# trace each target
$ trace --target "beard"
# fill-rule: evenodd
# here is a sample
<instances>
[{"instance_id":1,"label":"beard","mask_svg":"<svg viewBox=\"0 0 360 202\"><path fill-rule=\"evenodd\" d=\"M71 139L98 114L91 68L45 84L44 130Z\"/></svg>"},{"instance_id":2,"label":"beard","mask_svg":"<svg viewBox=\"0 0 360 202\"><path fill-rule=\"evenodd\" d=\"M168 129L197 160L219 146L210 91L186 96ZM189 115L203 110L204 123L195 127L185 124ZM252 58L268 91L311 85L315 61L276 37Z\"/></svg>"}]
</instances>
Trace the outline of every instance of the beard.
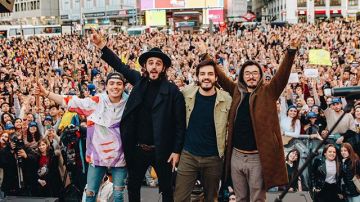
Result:
<instances>
[{"instance_id":1,"label":"beard","mask_svg":"<svg viewBox=\"0 0 360 202\"><path fill-rule=\"evenodd\" d=\"M247 88L254 89L258 86L256 85L246 85Z\"/></svg>"},{"instance_id":2,"label":"beard","mask_svg":"<svg viewBox=\"0 0 360 202\"><path fill-rule=\"evenodd\" d=\"M206 79L206 80L199 81L199 84L200 88L204 90L205 91L209 91L215 86L215 82L213 82L210 80ZM209 84L211 85L204 87L203 85L205 81L211 82Z\"/></svg>"},{"instance_id":3,"label":"beard","mask_svg":"<svg viewBox=\"0 0 360 202\"><path fill-rule=\"evenodd\" d=\"M257 83L254 85L249 85L249 84L245 82L246 87L251 89L255 89L256 88L258 83ZM246 82L255 81L256 83L256 80L252 79L250 80L249 80Z\"/></svg>"}]
</instances>

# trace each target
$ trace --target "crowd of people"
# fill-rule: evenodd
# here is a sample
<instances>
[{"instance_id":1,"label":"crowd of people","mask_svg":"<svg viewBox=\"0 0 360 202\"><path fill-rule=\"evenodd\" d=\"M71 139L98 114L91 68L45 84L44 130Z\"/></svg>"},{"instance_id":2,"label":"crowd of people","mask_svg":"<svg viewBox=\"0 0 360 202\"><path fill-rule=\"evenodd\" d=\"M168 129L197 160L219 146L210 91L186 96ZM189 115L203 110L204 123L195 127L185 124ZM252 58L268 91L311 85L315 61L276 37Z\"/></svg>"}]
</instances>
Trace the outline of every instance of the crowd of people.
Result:
<instances>
[{"instance_id":1,"label":"crowd of people","mask_svg":"<svg viewBox=\"0 0 360 202\"><path fill-rule=\"evenodd\" d=\"M281 151L285 161L270 163L283 163L287 171L287 177L291 180L312 150L329 134L326 144L312 163L291 187L290 191L310 191L316 201L360 201L360 196L353 178L359 175L360 135L360 104L344 98L325 95L328 88L360 86L360 22L337 21L314 24L298 24L287 27L272 27L266 23L250 30L240 26L230 27L217 33L189 33L175 32L171 34L155 32L134 36L124 34L110 35L103 31L83 35L66 35L50 38L0 39L0 102L1 106L0 143L1 190L6 195L65 197L75 190L81 194L87 183L86 201L92 201L100 186L99 182L89 183L88 177L96 178L105 174L107 169L95 169L99 166L112 167L101 187L106 187L110 178L114 185L113 198L119 198L127 188L130 201L139 201L139 191L147 169L151 173L151 165L157 172L160 181L151 180L152 186L158 183L165 202L174 196L168 185L172 183L171 170L175 171L175 165L180 159L178 175L190 176L182 171L185 162L201 170L202 166L194 156L216 156L221 158L207 161L221 171L225 161L233 169L233 161L241 164L240 159L231 158L227 152L241 156L243 151L230 148L220 131L226 130L227 116L233 112L233 104L237 98L234 88L236 83L246 83L240 75L244 74L250 78L261 77L265 86L275 86L273 79L287 82L287 78L276 78L277 73L285 75L281 66L291 66L291 72L297 74L298 81L286 83L275 82L279 93L271 90L261 92L276 101L276 109L272 114L256 114L257 120L251 120L258 126L273 128L273 118L277 118L283 143ZM188 88L199 85L201 89L207 89L209 84L198 78L205 78L210 79L216 75L217 86L215 92L226 103L217 108L215 97L209 99L194 93ZM123 147L117 145L118 153L114 153L117 162L101 160L114 151L100 150L99 145L116 140L120 133L111 129L119 120ZM309 64L309 51L313 49L324 49L330 52L332 66ZM211 173L212 181L200 180L207 194L217 196L216 182L225 176L229 179L237 174L227 173L226 168L220 173ZM230 130L234 135L232 146L249 147L249 151L259 151L262 166L264 162L261 152L266 147L257 141L242 146L241 139L237 139L236 134L249 131L239 131L235 128ZM166 100L157 101L154 95L164 93L163 84L156 83L144 84L143 76L157 80L156 72L168 80L169 92ZM215 149L202 148L193 143L205 140L193 135L201 129L214 134ZM189 178L183 178L174 183L176 201L188 200L188 193L192 188L185 185ZM197 127L201 119L219 111L225 114L219 114L225 124ZM243 185L233 177L233 185L227 181L224 187L233 186L223 200L233 200ZM280 175L279 181L263 175L265 187L271 191L284 189ZM327 134L343 112L348 102L353 107L332 133ZM240 72L243 64L259 66L261 72ZM166 115L158 115L150 109L153 103L162 105ZM161 161L147 153L154 151L153 145L163 147L156 155L164 156ZM214 103L215 108L199 107L189 96L204 103ZM294 37L298 39L297 53L285 53L292 45ZM145 57L147 52L157 52L162 62ZM157 126L153 131L154 141L143 135L152 126ZM125 189L126 174L120 169L114 169L125 165L129 166L127 184ZM317 77L310 77L305 73L306 69L317 69ZM217 73L201 72L208 65L213 66ZM260 112L270 112L275 105L263 100L270 104ZM234 114L231 126L243 121ZM156 71L157 64L166 66L166 72ZM135 129L142 142L137 142L132 135ZM154 65L154 72L147 70L144 65ZM263 168L263 174L270 175L271 168ZM142 98L142 91L146 96L142 104L137 102ZM238 104L242 113L253 113L242 109L242 105ZM249 197L262 197L260 192ZM121 104L109 104L114 99ZM185 138L179 137L180 132L186 134ZM280 150L271 150L277 156ZM199 175L210 175L204 171ZM91 138L99 133L98 139ZM99 198L108 195L97 194ZM167 136L170 132L178 135Z\"/></svg>"}]
</instances>

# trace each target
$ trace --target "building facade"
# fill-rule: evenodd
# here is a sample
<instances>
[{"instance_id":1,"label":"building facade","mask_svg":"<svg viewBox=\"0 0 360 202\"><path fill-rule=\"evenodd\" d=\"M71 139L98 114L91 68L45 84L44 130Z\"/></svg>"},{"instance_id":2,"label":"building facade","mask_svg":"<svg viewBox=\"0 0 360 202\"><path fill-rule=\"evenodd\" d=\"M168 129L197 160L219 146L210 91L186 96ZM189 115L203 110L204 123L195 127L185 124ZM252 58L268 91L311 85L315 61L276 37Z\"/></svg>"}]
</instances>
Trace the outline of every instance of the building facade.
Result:
<instances>
[{"instance_id":1,"label":"building facade","mask_svg":"<svg viewBox=\"0 0 360 202\"><path fill-rule=\"evenodd\" d=\"M229 22L230 21L241 21L242 16L243 16L247 13L248 9L248 1L246 0L227 0L225 5L226 11L226 16Z\"/></svg>"},{"instance_id":2,"label":"building facade","mask_svg":"<svg viewBox=\"0 0 360 202\"><path fill-rule=\"evenodd\" d=\"M0 24L11 24L16 25L23 24L36 25L40 25L59 24L59 0L15 0L13 12L11 13L4 13L0 14Z\"/></svg>"},{"instance_id":3,"label":"building facade","mask_svg":"<svg viewBox=\"0 0 360 202\"><path fill-rule=\"evenodd\" d=\"M85 26L85 28L91 26L112 26L117 25L121 26L134 25L137 23L137 17L136 0L60 0L60 17L63 25L72 25L76 24Z\"/></svg>"},{"instance_id":4,"label":"building facade","mask_svg":"<svg viewBox=\"0 0 360 202\"><path fill-rule=\"evenodd\" d=\"M360 0L253 0L252 2L253 8L258 9L253 11L263 16L261 17L267 21L286 21L290 23L305 22L313 23L318 20L326 19L330 18L345 18L351 20L356 20L356 16L359 16L360 6Z\"/></svg>"},{"instance_id":5,"label":"building facade","mask_svg":"<svg viewBox=\"0 0 360 202\"><path fill-rule=\"evenodd\" d=\"M225 4L229 2L222 0L155 0L138 0L138 6L141 11L141 16L144 16L144 24L151 26L157 26L168 27L174 30L191 31L199 29L201 26L211 24L223 24L226 20L226 9Z\"/></svg>"},{"instance_id":6,"label":"building facade","mask_svg":"<svg viewBox=\"0 0 360 202\"><path fill-rule=\"evenodd\" d=\"M299 22L308 22L312 23L319 19L335 18L339 18L341 17L345 18L349 20L356 20L356 16L359 15L360 7L360 0L297 0L297 7L296 12Z\"/></svg>"}]
</instances>

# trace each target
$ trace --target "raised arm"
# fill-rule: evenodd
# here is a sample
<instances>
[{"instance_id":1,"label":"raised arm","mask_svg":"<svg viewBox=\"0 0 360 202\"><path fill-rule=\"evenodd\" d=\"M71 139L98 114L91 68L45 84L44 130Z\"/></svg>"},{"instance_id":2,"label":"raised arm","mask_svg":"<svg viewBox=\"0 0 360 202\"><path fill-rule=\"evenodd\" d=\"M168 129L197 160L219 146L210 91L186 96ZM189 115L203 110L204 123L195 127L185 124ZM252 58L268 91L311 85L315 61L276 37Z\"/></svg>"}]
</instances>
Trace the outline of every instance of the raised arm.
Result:
<instances>
[{"instance_id":1,"label":"raised arm","mask_svg":"<svg viewBox=\"0 0 360 202\"><path fill-rule=\"evenodd\" d=\"M133 85L134 85L141 79L141 75L140 72L137 71L129 68L129 66L123 63L119 57L111 50L106 46L101 49L102 53L101 59L102 59L108 64L116 71L124 75L125 78Z\"/></svg>"},{"instance_id":2,"label":"raised arm","mask_svg":"<svg viewBox=\"0 0 360 202\"><path fill-rule=\"evenodd\" d=\"M297 36L293 36L291 40L290 47L287 51L283 60L280 65L280 67L268 86L269 91L271 94L273 99L278 99L288 82L289 77L291 72L291 70L297 50L299 46L299 40L300 40Z\"/></svg>"},{"instance_id":3,"label":"raised arm","mask_svg":"<svg viewBox=\"0 0 360 202\"><path fill-rule=\"evenodd\" d=\"M216 65L215 70L218 76L218 82L221 87L222 88L226 91L230 93L232 95L236 86L236 83L232 81L232 79L226 75L226 74L222 68L218 65ZM203 41L198 43L198 47L200 55L201 60L206 59L212 59L212 57L207 53L207 46Z\"/></svg>"},{"instance_id":4,"label":"raised arm","mask_svg":"<svg viewBox=\"0 0 360 202\"><path fill-rule=\"evenodd\" d=\"M226 75L226 74L222 68L217 65L215 68L216 72L218 76L218 82L221 87L226 91L230 93L232 95L234 92L235 86L236 88L236 83L232 81L232 79Z\"/></svg>"},{"instance_id":5,"label":"raised arm","mask_svg":"<svg viewBox=\"0 0 360 202\"><path fill-rule=\"evenodd\" d=\"M138 71L130 69L128 65L124 64L118 56L111 50L106 46L106 42L105 40L99 33L92 29L92 35L91 40L94 45L103 52L102 53L101 59L102 59L113 68L118 72L124 75L125 78L133 85L134 85L141 79L141 75Z\"/></svg>"},{"instance_id":6,"label":"raised arm","mask_svg":"<svg viewBox=\"0 0 360 202\"><path fill-rule=\"evenodd\" d=\"M95 107L99 101L100 97L98 96L94 96L91 98L86 98L82 99L77 97L78 96L64 96L57 94L54 93L45 89L40 83L41 82L37 82L37 86L35 88L35 95L38 95L47 97L51 100L60 105L65 107L70 110L78 113L78 114L87 116L91 114L95 109Z\"/></svg>"}]
</instances>

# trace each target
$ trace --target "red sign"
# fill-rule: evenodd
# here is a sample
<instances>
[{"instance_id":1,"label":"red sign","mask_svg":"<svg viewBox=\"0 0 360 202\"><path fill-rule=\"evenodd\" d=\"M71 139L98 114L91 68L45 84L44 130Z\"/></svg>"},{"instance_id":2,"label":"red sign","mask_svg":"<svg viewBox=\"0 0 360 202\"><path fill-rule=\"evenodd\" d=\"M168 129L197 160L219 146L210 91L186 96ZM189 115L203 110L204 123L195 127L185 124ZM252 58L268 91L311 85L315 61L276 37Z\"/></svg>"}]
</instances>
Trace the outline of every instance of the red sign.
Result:
<instances>
[{"instance_id":1,"label":"red sign","mask_svg":"<svg viewBox=\"0 0 360 202\"><path fill-rule=\"evenodd\" d=\"M157 9L164 8L184 8L185 6L185 0L155 0L155 8L159 8Z\"/></svg>"},{"instance_id":2,"label":"red sign","mask_svg":"<svg viewBox=\"0 0 360 202\"><path fill-rule=\"evenodd\" d=\"M315 15L325 15L326 13L326 11L324 10L316 10L315 13Z\"/></svg>"},{"instance_id":3,"label":"red sign","mask_svg":"<svg viewBox=\"0 0 360 202\"><path fill-rule=\"evenodd\" d=\"M307 13L307 11L305 10L299 10L298 13L298 15L306 15Z\"/></svg>"},{"instance_id":4,"label":"red sign","mask_svg":"<svg viewBox=\"0 0 360 202\"><path fill-rule=\"evenodd\" d=\"M243 18L247 21L252 21L257 18L256 17L254 14L247 12L249 13L247 13L243 16L241 17Z\"/></svg>"},{"instance_id":5,"label":"red sign","mask_svg":"<svg viewBox=\"0 0 360 202\"><path fill-rule=\"evenodd\" d=\"M209 20L212 20L213 23L217 24L224 21L224 14L223 9L216 9L212 10L207 11L209 12L208 15Z\"/></svg>"},{"instance_id":6,"label":"red sign","mask_svg":"<svg viewBox=\"0 0 360 202\"><path fill-rule=\"evenodd\" d=\"M342 13L341 10L330 10L330 14L341 14Z\"/></svg>"}]
</instances>

